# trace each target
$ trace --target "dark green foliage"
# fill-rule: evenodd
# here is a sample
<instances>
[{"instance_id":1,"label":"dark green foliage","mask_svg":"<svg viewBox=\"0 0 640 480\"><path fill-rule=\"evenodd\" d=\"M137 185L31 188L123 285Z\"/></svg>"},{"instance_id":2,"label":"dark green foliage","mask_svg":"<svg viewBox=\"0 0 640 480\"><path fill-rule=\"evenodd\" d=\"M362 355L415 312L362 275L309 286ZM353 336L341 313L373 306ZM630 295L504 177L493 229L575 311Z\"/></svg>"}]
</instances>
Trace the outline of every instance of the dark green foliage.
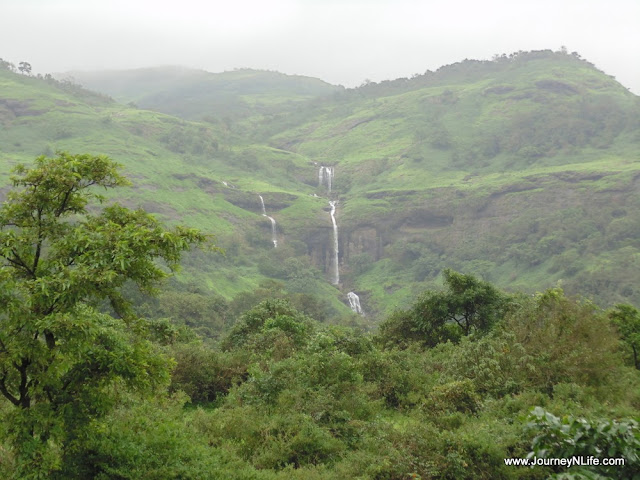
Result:
<instances>
[{"instance_id":1,"label":"dark green foliage","mask_svg":"<svg viewBox=\"0 0 640 480\"><path fill-rule=\"evenodd\" d=\"M267 300L245 313L222 342L223 349L230 350L250 345L256 354L278 351L283 355L305 345L311 334L313 326L309 318L299 313L288 301L276 299L277 300Z\"/></svg>"},{"instance_id":2,"label":"dark green foliage","mask_svg":"<svg viewBox=\"0 0 640 480\"><path fill-rule=\"evenodd\" d=\"M178 344L172 349L173 357L176 363L172 371L170 390L175 391L183 391L188 395L192 403L197 404L214 402L228 393L232 386L240 382L247 377L247 355L240 353L224 353L197 342Z\"/></svg>"},{"instance_id":3,"label":"dark green foliage","mask_svg":"<svg viewBox=\"0 0 640 480\"><path fill-rule=\"evenodd\" d=\"M428 291L422 295L409 311L397 312L381 325L381 340L402 345L409 340L417 340L431 347L447 341L457 341L461 337L473 333L482 334L487 332L491 327L506 311L508 305L507 296L487 282L482 281L471 275L461 274L446 268L443 273L446 290L441 292Z\"/></svg>"},{"instance_id":4,"label":"dark green foliage","mask_svg":"<svg viewBox=\"0 0 640 480\"><path fill-rule=\"evenodd\" d=\"M636 369L640 370L640 312L633 306L625 304L618 304L614 309L609 312L609 316L619 333L623 344L628 352L630 352L631 362Z\"/></svg>"},{"instance_id":5,"label":"dark green foliage","mask_svg":"<svg viewBox=\"0 0 640 480\"><path fill-rule=\"evenodd\" d=\"M317 331L312 335L298 336L307 321L295 320L299 315L284 303L265 302L243 317L243 326L229 337L236 340L225 344L234 351L246 348L251 352L261 354L249 368L247 380L232 389L218 417L227 428L213 427L214 437L220 435L239 444L238 453L257 467L279 469L289 466L297 467L319 464L332 464L344 453L357 445L361 437L362 422L372 418L380 406L369 398L367 386L355 365L355 358L372 351L373 345L366 339L355 335L353 339L344 328L333 327ZM279 332L274 343L283 345L285 337L289 339L287 355L283 355L282 346L270 349L262 348L264 338L272 339L275 331ZM289 315L282 315L283 308ZM248 341L237 341L244 337Z\"/></svg>"},{"instance_id":6,"label":"dark green foliage","mask_svg":"<svg viewBox=\"0 0 640 480\"><path fill-rule=\"evenodd\" d=\"M148 401L143 403L125 402L105 418L92 423L89 435L75 441L69 446L63 469L52 478L59 479L86 478L99 479L182 479L223 478L213 473L220 468L220 462L216 455L212 455L204 443L198 441L196 433L184 420L181 409L182 403L180 397L161 402Z\"/></svg>"},{"instance_id":7,"label":"dark green foliage","mask_svg":"<svg viewBox=\"0 0 640 480\"><path fill-rule=\"evenodd\" d=\"M562 382L574 382L584 385L601 386L607 384L616 371L620 372L620 361L616 352L618 340L604 314L594 305L588 302L580 302L566 297L561 289L552 289L521 303L520 308L507 317L506 327L514 336L508 356L514 355L523 359L528 358L522 366L528 370L527 381L529 385L551 392L553 385Z\"/></svg>"},{"instance_id":8,"label":"dark green foliage","mask_svg":"<svg viewBox=\"0 0 640 480\"><path fill-rule=\"evenodd\" d=\"M37 478L60 468L60 455L64 453L63 445L82 435L91 421L108 413L118 399L115 385L147 392L165 384L168 379L168 362L147 339L148 325L136 317L120 292L125 282L134 282L139 288L149 291L168 274L155 261L162 258L171 269L176 267L182 251L205 239L198 231L179 227L169 231L143 210L132 211L118 205L107 206L98 213L89 213L89 201L102 198L92 192L93 185L108 188L128 184L118 172L118 165L106 157L60 153L54 158L38 157L34 169L19 165L12 183L20 189L10 192L0 211L0 291L4 301L0 305L0 394L15 407L7 415L11 424L8 433L16 453L18 475L22 478ZM97 307L102 300L110 300L116 318L100 312Z\"/></svg>"},{"instance_id":9,"label":"dark green foliage","mask_svg":"<svg viewBox=\"0 0 640 480\"><path fill-rule=\"evenodd\" d=\"M285 283L274 280L265 280L255 289L251 291L243 292L234 297L229 306L229 319L239 318L242 314L268 299L280 299L288 301L298 311L314 319L322 322L328 317L335 313L328 303L326 299L322 298L317 295L306 293L292 293L287 291Z\"/></svg>"},{"instance_id":10,"label":"dark green foliage","mask_svg":"<svg viewBox=\"0 0 640 480\"><path fill-rule=\"evenodd\" d=\"M474 384L469 380L451 382L441 385L435 386L429 395L429 400L428 407L432 412L440 414L447 412L476 413L479 408L479 399L475 391Z\"/></svg>"},{"instance_id":11,"label":"dark green foliage","mask_svg":"<svg viewBox=\"0 0 640 480\"><path fill-rule=\"evenodd\" d=\"M636 307L619 307L608 313L554 289L532 296L530 288L546 289L562 277L567 293L584 292L609 306L638 298L639 203L636 195L637 98L575 56L547 51L497 57L491 62L467 61L409 79L367 85L304 105L285 92L278 98L255 91L242 96L186 86L179 93L197 94L187 106L160 97L149 99L187 117L209 109L207 126L106 102L74 85L2 71L0 147L9 161L68 144L93 143L126 159L142 185L124 194L127 204L147 205L171 222L184 217L223 232L227 256L188 255L186 273L152 300L142 295L162 276L138 257L153 253L142 247L159 232L147 215L113 207L67 218L71 239L43 243L39 283L0 271L0 324L11 334L22 317L29 335L2 335L6 345L38 347L25 384L36 394L25 413L4 396L0 406L0 476L4 478L61 478L388 479L546 479L550 469L506 467L503 458L527 456L532 432L524 434L521 419L533 405L586 418L637 418L640 386L634 358ZM336 164L334 193L338 195L343 287L364 292L366 318L344 315L342 323L361 326L363 331L326 325L348 309L320 273L332 244L317 227L330 232L326 203L309 195L326 195L317 185L316 164ZM363 332L375 329L378 313L411 302L410 297L431 286L447 264L469 276L446 270L444 290L426 292L414 305L387 318L375 340ZM21 390L24 356L0 354L13 399ZM278 219L279 246L272 248L268 220L260 216L256 192L264 192L269 214ZM68 306L75 297L80 305L57 315L37 316L48 299ZM103 266L99 270L60 267L66 254ZM612 433L623 421L588 421L595 430ZM480 278L530 293L508 296ZM11 225L2 231L5 251L19 236ZM93 160L79 157L76 174ZM54 348L47 346L47 333L53 334Z\"/></svg>"},{"instance_id":12,"label":"dark green foliage","mask_svg":"<svg viewBox=\"0 0 640 480\"><path fill-rule=\"evenodd\" d=\"M552 467L555 472L566 471L570 478L594 478L593 474L604 475L604 478L637 480L640 476L640 428L635 420L607 420L591 421L569 415L559 418L537 406L531 412L528 418L527 430L535 435L528 458L560 458L569 459L575 456L582 456L586 461L588 457L597 458L601 463L604 458L617 459L624 459L624 465L608 466L603 465L593 466L575 466L567 470L558 466ZM568 478L563 475L555 475L550 478Z\"/></svg>"},{"instance_id":13,"label":"dark green foliage","mask_svg":"<svg viewBox=\"0 0 640 480\"><path fill-rule=\"evenodd\" d=\"M422 354L418 348L408 348L401 350L383 350L375 349L362 356L358 359L358 368L361 372L365 381L371 385L373 395L377 398L381 398L389 408L396 409L412 408L423 403L432 388L437 381L432 362Z\"/></svg>"},{"instance_id":14,"label":"dark green foliage","mask_svg":"<svg viewBox=\"0 0 640 480\"><path fill-rule=\"evenodd\" d=\"M506 297L491 284L477 279L470 275L461 274L445 268L443 273L445 285L447 289L445 297L430 302L433 307L436 316L441 317L435 322L440 323L444 317L445 321L454 322L460 327L463 335L469 335L472 331L485 332L494 324L506 308ZM419 328L429 321L423 323L419 322Z\"/></svg>"},{"instance_id":15,"label":"dark green foliage","mask_svg":"<svg viewBox=\"0 0 640 480\"><path fill-rule=\"evenodd\" d=\"M499 397L520 392L525 386L529 371L532 367L532 359L527 353L524 347L515 341L515 337L512 333L500 331L476 340L465 338L456 346L450 345L442 346L439 353L443 360L443 366L445 374L457 380L468 379L472 381L475 389L480 393Z\"/></svg>"},{"instance_id":16,"label":"dark green foliage","mask_svg":"<svg viewBox=\"0 0 640 480\"><path fill-rule=\"evenodd\" d=\"M539 420L535 432L524 432L520 419L532 405L581 411L593 416L628 416L637 413L639 380L634 370L624 367L615 352L619 340L604 314L589 304L572 300L556 289L534 296L514 295L505 319L499 319L482 335L461 336L459 343L445 342L428 349L404 337L403 349L380 349L370 336L342 327L319 325L283 300L267 300L245 313L223 342L225 352L204 343L163 342L175 360L171 389L184 392L207 409L182 409L185 398L168 399L157 392L153 401L120 395L118 406L93 419L74 435L68 436L64 451L58 451L53 444L37 462L49 464L55 478L191 478L340 479L344 478L521 479L544 479L553 471L545 467L521 468L506 466L503 458L526 457L532 435L537 435L533 449L546 450L548 456L580 455L582 444L602 449L596 456L624 455L633 460L638 439L626 434L638 429L632 421L570 422L560 427L562 436ZM21 479L30 464L0 448L0 470ZM569 445L563 438L580 439Z\"/></svg>"},{"instance_id":17,"label":"dark green foliage","mask_svg":"<svg viewBox=\"0 0 640 480\"><path fill-rule=\"evenodd\" d=\"M188 326L192 331L205 338L216 339L220 337L231 321L228 302L220 296L210 292L179 288L174 287L162 290L155 298L140 300L138 309L143 315L155 318L170 318L174 324Z\"/></svg>"}]
</instances>

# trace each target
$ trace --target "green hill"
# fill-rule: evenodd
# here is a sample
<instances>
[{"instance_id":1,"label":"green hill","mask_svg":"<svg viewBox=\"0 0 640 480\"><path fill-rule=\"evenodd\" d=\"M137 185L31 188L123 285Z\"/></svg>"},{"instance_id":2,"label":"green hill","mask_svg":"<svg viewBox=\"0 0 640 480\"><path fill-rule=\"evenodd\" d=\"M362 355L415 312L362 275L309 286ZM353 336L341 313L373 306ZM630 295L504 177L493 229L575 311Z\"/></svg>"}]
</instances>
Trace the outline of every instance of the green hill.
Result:
<instances>
[{"instance_id":1,"label":"green hill","mask_svg":"<svg viewBox=\"0 0 640 480\"><path fill-rule=\"evenodd\" d=\"M167 221L181 221L217 234L226 256L196 253L188 260L180 280L200 284L228 298L256 289L267 278L279 279L289 290L322 298L334 316L346 311L346 292L358 292L369 319L404 304L425 288L437 285L441 270L447 267L481 276L504 288L534 291L562 282L568 293L583 293L606 305L622 301L640 304L640 203L638 195L640 172L640 101L620 84L573 54L528 51L484 62L468 60L423 75L343 90L314 79L245 70L222 74L164 69L98 74L90 81L77 76L82 83L125 102L133 101L156 112L132 108L65 83L0 71L0 145L2 185L6 185L9 166L58 149L107 154L124 164L135 185L125 200L155 212ZM340 288L331 287L334 254L329 199L337 200ZM319 182L320 166L333 166L334 175L331 194ZM278 249L271 242L271 223L262 213L259 194L264 198L267 213L277 221ZM188 121L208 117L205 123Z\"/></svg>"},{"instance_id":2,"label":"green hill","mask_svg":"<svg viewBox=\"0 0 640 480\"><path fill-rule=\"evenodd\" d=\"M285 282L290 275L282 267L287 259L305 255L305 248L294 241L294 234L275 251L270 240L271 224L262 214L259 193L263 196L271 215L277 218L279 236L302 229L316 216L322 219L325 202L312 196L316 188L299 181L308 171L308 159L266 146L245 145L224 127L189 122L159 113L131 108L66 83L23 76L5 70L0 72L0 116L3 126L0 132L0 183L4 192L8 189L10 169L18 163L28 163L36 156L62 150L109 155L124 165L126 175L133 180L134 188L119 193L119 199L129 205L142 207L170 223L180 222L195 226L216 235L216 243L227 251L227 255L194 253L181 277L182 282L212 290L229 299L242 292L255 290L262 281L275 275ZM327 311L337 314L349 312L342 294L323 279L321 273L307 262L299 265L289 260L289 268L305 275L305 284L299 289L312 291L322 296ZM330 232L330 223L326 221L322 231ZM280 266L274 275L271 264Z\"/></svg>"},{"instance_id":3,"label":"green hill","mask_svg":"<svg viewBox=\"0 0 640 480\"><path fill-rule=\"evenodd\" d=\"M247 69L241 69L220 73L214 73L180 67L159 67L133 70L93 72L75 71L58 75L62 77L70 76L87 88L105 93L124 103L133 102L140 107L194 120L218 120L224 118L227 122L231 119L293 108L300 103L316 97L328 95L343 89L314 78L296 75L287 75L276 72Z\"/></svg>"},{"instance_id":4,"label":"green hill","mask_svg":"<svg viewBox=\"0 0 640 480\"><path fill-rule=\"evenodd\" d=\"M590 64L574 56L549 52L530 52L490 62L465 61L416 78L366 86L343 94L341 99L317 108L310 119L269 137L272 146L289 149L320 163L336 165L335 193L340 199L341 246L345 283L389 304L405 302L410 291L414 296L446 266L480 274L508 288L541 288L562 281L570 292L591 295L604 303L638 300L637 282L638 214L637 204L639 99Z\"/></svg>"}]
</instances>

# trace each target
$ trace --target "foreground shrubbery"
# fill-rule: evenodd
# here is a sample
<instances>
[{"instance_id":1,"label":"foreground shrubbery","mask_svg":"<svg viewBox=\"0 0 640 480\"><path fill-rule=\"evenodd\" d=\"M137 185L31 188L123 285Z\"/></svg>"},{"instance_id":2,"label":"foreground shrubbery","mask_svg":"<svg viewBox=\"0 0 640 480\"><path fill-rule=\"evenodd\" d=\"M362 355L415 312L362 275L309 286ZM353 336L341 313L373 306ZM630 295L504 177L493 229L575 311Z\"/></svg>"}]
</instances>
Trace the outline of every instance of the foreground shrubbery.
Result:
<instances>
[{"instance_id":1,"label":"foreground shrubbery","mask_svg":"<svg viewBox=\"0 0 640 480\"><path fill-rule=\"evenodd\" d=\"M145 311L160 314L148 322L136 317L118 289L131 274L143 287L153 283L148 267L127 271L127 259L92 250L82 238L68 246L61 234L70 226L54 224L50 234L62 237L56 247L73 258L65 268L54 256L46 266L32 271L15 260L16 235L9 227L3 234L7 264L2 271L4 310L0 310L5 335L0 346L0 389L7 400L1 406L0 474L2 478L184 479L541 479L567 473L552 467L525 468L504 465L504 458L557 457L576 455L619 456L627 460L625 468L580 468L572 478L632 478L638 464L640 394L638 363L638 310L625 304L607 313L588 302L568 298L557 288L534 296L507 294L484 281L446 269L444 291L425 292L409 309L392 314L373 336L348 328L319 323L283 298L266 300L245 312L226 333L220 330L229 322L228 306L214 298L165 294L160 304L143 304ZM93 302L103 290L87 290L87 281L73 283L76 255L95 256L94 271L109 266L101 281L110 288L104 293L121 319L99 312ZM129 246L113 237L115 249L139 245L139 232L132 232ZM188 241L179 239L164 255L175 258ZM185 299L197 299L203 311L186 308ZM23 243L41 238L27 227ZM7 227L16 224L6 206ZM162 316L183 316L174 324ZM63 298L68 310L55 311ZM50 305L56 315L46 312L41 305ZM209 338L204 343L191 327ZM100 223L93 237L104 233ZM35 351L43 357L34 365ZM171 385L164 382L171 369Z\"/></svg>"},{"instance_id":2,"label":"foreground shrubbery","mask_svg":"<svg viewBox=\"0 0 640 480\"><path fill-rule=\"evenodd\" d=\"M122 396L120 404L104 418L96 417L82 433L64 443L49 442L49 454L61 461L49 464L32 478L211 479L334 479L353 478L391 479L426 478L441 479L540 479L563 474L558 468L505 466L503 458L533 456L612 455L627 458L628 466L620 469L576 469L574 478L633 478L640 432L634 420L640 408L640 380L616 322L592 304L569 299L557 288L535 296L505 295L470 277L452 272L448 275L475 290L471 293L459 288L423 296L411 309L390 316L375 337L346 328L321 324L300 313L285 300L267 300L244 314L216 348L163 324L162 348L174 361L170 398L159 392L149 398L132 392ZM5 478L24 478L23 459L6 443L0 452L0 468ZM475 310L468 328L436 317L453 315L466 304L451 297L459 295L483 305ZM450 334L425 339L434 326ZM579 430L581 443L572 443ZM440 299L438 308L428 307Z\"/></svg>"}]
</instances>

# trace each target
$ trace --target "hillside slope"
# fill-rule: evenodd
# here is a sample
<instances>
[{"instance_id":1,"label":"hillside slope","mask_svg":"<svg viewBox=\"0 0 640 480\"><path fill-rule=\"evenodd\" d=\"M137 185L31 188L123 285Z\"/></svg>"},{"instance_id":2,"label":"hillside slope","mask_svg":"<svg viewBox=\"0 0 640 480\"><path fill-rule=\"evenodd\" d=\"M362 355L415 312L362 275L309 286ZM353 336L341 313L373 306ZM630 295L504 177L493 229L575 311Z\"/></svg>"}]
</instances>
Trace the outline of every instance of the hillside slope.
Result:
<instances>
[{"instance_id":1,"label":"hillside slope","mask_svg":"<svg viewBox=\"0 0 640 480\"><path fill-rule=\"evenodd\" d=\"M8 160L0 168L5 176L8 164L59 148L108 154L125 165L138 187L126 195L129 202L146 207L172 222L178 219L216 233L227 257L196 254L188 260L184 275L229 298L258 286L266 277L283 281L288 289L328 299L335 314L346 309L346 292L358 292L369 319L406 303L425 288L439 284L438 275L445 266L484 277L502 287L535 291L561 282L569 293L583 293L606 305L622 301L640 304L640 182L640 104L638 98L587 62L573 55L545 51L514 54L488 62L466 61L424 75L325 94L282 86L258 86L269 106L230 95L229 103L219 108L208 102L213 92L204 87L199 93L174 75L147 85L138 78L135 95L158 93L158 83L193 93L192 104L207 105L212 118L233 117L233 122L197 123L123 106L98 96L90 102L60 89L59 85L0 71L1 155ZM335 273L334 235L329 200L337 201L339 286L331 286ZM155 110L180 112L177 97L156 96ZM263 213L259 195L263 198L267 214L276 220L278 248L273 248L271 222ZM251 91L250 84L228 78L230 91ZM332 167L332 185L321 182L323 167Z\"/></svg>"},{"instance_id":2,"label":"hillside slope","mask_svg":"<svg viewBox=\"0 0 640 480\"><path fill-rule=\"evenodd\" d=\"M76 71L59 74L61 78L70 76L87 88L105 93L124 103L133 102L141 108L157 111L192 120L211 120L222 119L228 120L274 111L291 110L297 105L310 99L342 91L341 87L334 86L315 78L261 70L241 69L220 73L214 73L180 67L158 67L133 70L92 72Z\"/></svg>"},{"instance_id":3,"label":"hillside slope","mask_svg":"<svg viewBox=\"0 0 640 480\"><path fill-rule=\"evenodd\" d=\"M133 188L116 193L117 199L133 207L142 207L170 223L180 222L197 227L216 236L216 244L225 249L226 255L196 252L186 259L186 267L180 277L184 283L211 290L229 299L243 292L255 290L266 279L275 277L285 282L290 290L318 294L330 315L349 313L346 297L322 278L321 272L305 261L307 248L294 242L295 234L274 249L271 240L271 222L263 216L259 194L263 198L271 216L277 220L277 234L280 238L304 228L309 222L326 224L321 230L330 235L331 223L324 211L325 203L313 195L316 188L303 182L311 169L306 158L266 146L248 146L222 126L189 122L163 114L128 107L66 83L23 76L0 69L0 157L0 196L9 189L9 170L18 163L29 163L40 154L52 155L58 150L108 155L124 165L124 172L134 183Z\"/></svg>"},{"instance_id":4,"label":"hillside slope","mask_svg":"<svg viewBox=\"0 0 640 480\"><path fill-rule=\"evenodd\" d=\"M296 126L268 136L269 144L335 167L334 198L339 199L340 249L346 286L382 303L382 309L401 304L434 282L441 269L448 266L483 276L507 288L541 288L561 282L569 292L586 294L605 304L640 300L638 285L638 183L640 162L640 104L636 96L577 56L550 52L527 52L486 62L466 61L414 78L374 84L346 92L340 99L314 106L313 114ZM270 132L276 128L272 120L264 128Z\"/></svg>"}]
</instances>

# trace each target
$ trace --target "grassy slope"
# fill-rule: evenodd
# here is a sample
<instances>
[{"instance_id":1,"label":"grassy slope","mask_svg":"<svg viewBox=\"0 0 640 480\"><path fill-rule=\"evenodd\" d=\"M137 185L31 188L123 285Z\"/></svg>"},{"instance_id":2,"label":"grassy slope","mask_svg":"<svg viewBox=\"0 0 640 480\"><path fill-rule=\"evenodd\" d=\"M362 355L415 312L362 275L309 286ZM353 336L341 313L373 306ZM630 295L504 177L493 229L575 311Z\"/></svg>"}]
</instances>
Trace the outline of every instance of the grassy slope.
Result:
<instances>
[{"instance_id":1,"label":"grassy slope","mask_svg":"<svg viewBox=\"0 0 640 480\"><path fill-rule=\"evenodd\" d=\"M243 69L220 73L213 73L179 67L159 67L121 71L89 72L69 72L69 75L88 88L105 93L124 103L134 102L141 107L159 111L189 119L220 119L224 117L227 122L232 118L249 116L258 112L278 111L290 109L295 105L315 97L327 95L342 89L315 78L259 70Z\"/></svg>"},{"instance_id":2,"label":"grassy slope","mask_svg":"<svg viewBox=\"0 0 640 480\"><path fill-rule=\"evenodd\" d=\"M334 199L338 197L343 291L356 290L369 313L381 313L410 301L422 289L439 284L438 273L445 266L480 275L506 288L541 289L562 280L569 292L585 292L604 304L622 301L640 302L637 270L640 248L638 189L639 99L589 64L570 55L535 52L489 62L465 61L419 77L372 85L319 98L291 110L288 101L301 101L300 92L282 83L248 88L252 83L239 72L230 72L229 89L251 91L234 122L193 123L100 100L87 103L36 80L1 72L3 97L27 102L35 114L6 119L1 135L3 156L11 161L26 161L45 150L60 148L110 154L125 165L139 187L128 194L129 201L154 211L169 220L178 219L219 234L219 242L231 253L224 259L194 260L184 273L228 297L255 286L291 256L308 257L328 276L332 239L327 201L317 183L317 165L335 165ZM270 249L270 223L260 215L258 192L264 196L269 214L276 218L282 249ZM316 282L318 292L340 310L338 291L324 282ZM186 91L193 85L170 76L157 90ZM171 109L173 100L159 99L158 109ZM247 117L244 107L257 104Z\"/></svg>"},{"instance_id":3,"label":"grassy slope","mask_svg":"<svg viewBox=\"0 0 640 480\"><path fill-rule=\"evenodd\" d=\"M10 169L17 163L29 163L35 156L61 150L108 155L124 165L125 174L133 180L134 188L116 193L118 199L132 206L145 208L171 224L179 221L215 234L219 246L236 251L238 259L231 255L204 254L181 274L184 281L205 285L228 298L254 288L267 277L259 273L256 263L258 258L274 255L270 239L270 225L261 214L258 193L262 194L272 216L277 219L279 231L294 230L305 223L312 213L322 216L324 205L310 195L316 188L300 182L301 171L311 170L305 158L269 147L245 145L222 127L188 122L156 112L133 109L77 89L73 94L61 88L59 84L0 71L0 100L0 113L3 127L0 133L0 186L8 189ZM314 290L327 299L336 313L349 311L336 289L319 279ZM286 240L281 239L281 245L287 246Z\"/></svg>"},{"instance_id":4,"label":"grassy slope","mask_svg":"<svg viewBox=\"0 0 640 480\"><path fill-rule=\"evenodd\" d=\"M271 137L270 142L320 162L336 165L336 186L341 200L340 223L357 234L374 226L383 251L364 248L364 252L379 260L365 273L345 274L345 282L386 309L405 302L435 280L438 270L448 265L485 276L508 288L542 288L563 280L570 291L594 295L600 302L640 301L633 267L639 246L634 228L636 203L632 198L640 168L638 153L639 100L614 81L577 57L542 52L497 62L464 62L416 79L373 85L352 92L339 101L320 107L308 121ZM363 248L354 247L352 253L363 254ZM350 246L342 244L342 251L348 253ZM603 267L609 278L601 279Z\"/></svg>"}]
</instances>

